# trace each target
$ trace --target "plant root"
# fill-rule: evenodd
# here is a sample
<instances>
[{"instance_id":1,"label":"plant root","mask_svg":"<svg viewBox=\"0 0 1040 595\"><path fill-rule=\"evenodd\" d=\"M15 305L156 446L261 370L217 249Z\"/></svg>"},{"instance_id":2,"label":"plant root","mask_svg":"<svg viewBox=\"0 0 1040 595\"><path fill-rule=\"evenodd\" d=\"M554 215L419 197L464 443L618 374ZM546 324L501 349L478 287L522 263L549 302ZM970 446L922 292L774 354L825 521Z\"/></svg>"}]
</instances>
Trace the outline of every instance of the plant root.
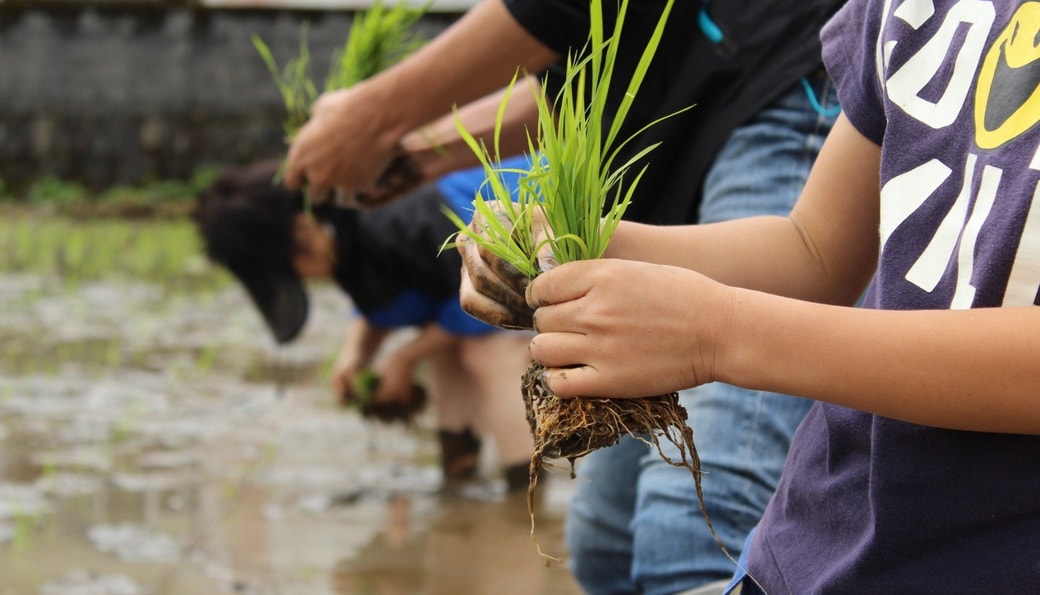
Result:
<instances>
[{"instance_id":1,"label":"plant root","mask_svg":"<svg viewBox=\"0 0 1040 595\"><path fill-rule=\"evenodd\" d=\"M662 459L671 465L688 469L692 474L702 515L717 545L733 560L715 532L705 506L701 482L701 468L691 429L686 423L687 412L679 402L677 393L634 399L580 397L561 399L552 392L543 378L544 365L532 361L523 377L522 390L528 420L534 441L529 473L530 478L527 499L531 523L532 540L538 543L534 535L535 493L538 477L546 459L567 459L570 464L571 479L575 477L574 466L577 459L597 449L616 445L623 435L629 435L655 448ZM681 455L678 461L664 454L661 443L662 437L675 446ZM542 552L539 545L538 552L550 562L559 560Z\"/></svg>"}]
</instances>

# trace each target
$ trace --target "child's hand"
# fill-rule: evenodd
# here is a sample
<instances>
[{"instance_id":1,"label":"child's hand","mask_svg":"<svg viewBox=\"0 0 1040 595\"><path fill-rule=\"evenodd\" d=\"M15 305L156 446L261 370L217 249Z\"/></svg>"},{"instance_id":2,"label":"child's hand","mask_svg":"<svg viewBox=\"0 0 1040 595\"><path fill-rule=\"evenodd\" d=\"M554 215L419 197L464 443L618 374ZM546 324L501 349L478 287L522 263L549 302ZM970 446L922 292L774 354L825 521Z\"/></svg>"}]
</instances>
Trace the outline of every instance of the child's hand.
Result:
<instances>
[{"instance_id":1,"label":"child's hand","mask_svg":"<svg viewBox=\"0 0 1040 595\"><path fill-rule=\"evenodd\" d=\"M560 396L640 397L663 394L713 381L717 340L728 323L731 295L730 289L687 269L622 260L601 259L568 263L540 275L530 285L526 295L531 306L537 307L532 322L539 333L530 344L531 357L548 367L546 374L551 389Z\"/></svg>"},{"instance_id":2,"label":"child's hand","mask_svg":"<svg viewBox=\"0 0 1040 595\"><path fill-rule=\"evenodd\" d=\"M352 394L352 389L357 378L364 366L355 353L345 350L339 355L333 367L330 380L334 394L338 397L342 405L348 405Z\"/></svg>"},{"instance_id":3,"label":"child's hand","mask_svg":"<svg viewBox=\"0 0 1040 595\"><path fill-rule=\"evenodd\" d=\"M504 328L521 329L532 329L531 317L534 310L526 303L525 292L530 281L516 267L493 254L464 234L459 234L456 244L463 261L462 279L460 289L460 302L464 311L490 324ZM476 212L469 228L483 235L485 227L481 214ZM545 271L556 265L546 248L546 253L539 258L540 268ZM540 218L536 218L536 242L545 237L545 231L540 223ZM503 212L499 211L499 218L507 227L511 225Z\"/></svg>"},{"instance_id":4,"label":"child's hand","mask_svg":"<svg viewBox=\"0 0 1040 595\"><path fill-rule=\"evenodd\" d=\"M414 365L412 361L395 353L390 353L375 367L380 380L374 395L374 402L380 405L399 404L407 404L412 400L414 388L413 373Z\"/></svg>"}]
</instances>

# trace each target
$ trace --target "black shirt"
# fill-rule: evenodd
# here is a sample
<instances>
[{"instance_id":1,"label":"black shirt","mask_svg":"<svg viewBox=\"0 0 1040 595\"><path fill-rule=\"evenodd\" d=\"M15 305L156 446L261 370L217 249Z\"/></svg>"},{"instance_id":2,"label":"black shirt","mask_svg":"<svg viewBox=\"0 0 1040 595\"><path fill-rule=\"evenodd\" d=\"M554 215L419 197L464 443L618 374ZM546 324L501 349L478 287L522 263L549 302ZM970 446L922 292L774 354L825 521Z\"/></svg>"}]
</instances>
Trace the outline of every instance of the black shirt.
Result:
<instances>
[{"instance_id":1,"label":"black shirt","mask_svg":"<svg viewBox=\"0 0 1040 595\"><path fill-rule=\"evenodd\" d=\"M629 157L655 142L663 143L647 156L649 166L625 215L625 219L658 224L695 223L704 179L716 155L732 131L785 92L801 78L821 68L819 32L823 24L845 0L728 0L720 1L676 0L655 57L618 138L624 140L648 123L694 104L694 108L654 125L626 147L615 163L625 163ZM578 52L589 38L589 0L504 0L506 7L523 28L547 46L564 55L572 48ZM614 105L627 84L665 5L664 0L631 0L623 27L612 89ZM697 23L701 7L724 35L718 44L709 40ZM553 98L563 80L561 65L547 71L547 88ZM617 9L612 0L603 0L607 35L612 31Z\"/></svg>"}]
</instances>

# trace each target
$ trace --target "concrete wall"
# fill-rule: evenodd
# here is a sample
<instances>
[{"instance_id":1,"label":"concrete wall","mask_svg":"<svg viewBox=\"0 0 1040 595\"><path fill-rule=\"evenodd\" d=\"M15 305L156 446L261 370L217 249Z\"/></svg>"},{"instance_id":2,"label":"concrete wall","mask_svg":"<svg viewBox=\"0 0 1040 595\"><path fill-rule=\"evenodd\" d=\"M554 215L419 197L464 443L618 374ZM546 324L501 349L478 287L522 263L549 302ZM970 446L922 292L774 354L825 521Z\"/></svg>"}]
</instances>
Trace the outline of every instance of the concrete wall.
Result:
<instances>
[{"instance_id":1,"label":"concrete wall","mask_svg":"<svg viewBox=\"0 0 1040 595\"><path fill-rule=\"evenodd\" d=\"M322 82L332 52L344 43L353 13L346 11L295 10L290 8L242 9L184 4L162 5L144 2L6 4L0 0L0 180L18 193L42 175L77 181L96 191L117 184L138 184L161 179L187 179L198 167L236 163L283 154L282 122L284 111L281 98L251 39L255 33L269 46L280 65L298 55L302 24L307 23L313 79ZM459 15L455 12L429 14L418 26L423 35L434 36Z\"/></svg>"}]
</instances>

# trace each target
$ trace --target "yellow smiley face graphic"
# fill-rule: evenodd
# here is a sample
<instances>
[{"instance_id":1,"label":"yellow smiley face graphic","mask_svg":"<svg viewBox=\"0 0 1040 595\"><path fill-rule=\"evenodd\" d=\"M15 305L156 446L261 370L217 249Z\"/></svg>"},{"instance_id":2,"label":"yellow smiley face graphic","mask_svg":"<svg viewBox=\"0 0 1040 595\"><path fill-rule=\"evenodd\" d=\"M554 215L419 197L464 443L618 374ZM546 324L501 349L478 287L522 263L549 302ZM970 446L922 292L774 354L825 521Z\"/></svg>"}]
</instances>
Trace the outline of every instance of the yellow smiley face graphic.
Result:
<instances>
[{"instance_id":1,"label":"yellow smiley face graphic","mask_svg":"<svg viewBox=\"0 0 1040 595\"><path fill-rule=\"evenodd\" d=\"M976 92L974 116L976 131L976 144L983 149L994 149L1014 139L1040 121L1040 37L1040 2L1026 2L1020 6L985 56L979 73Z\"/></svg>"}]
</instances>

